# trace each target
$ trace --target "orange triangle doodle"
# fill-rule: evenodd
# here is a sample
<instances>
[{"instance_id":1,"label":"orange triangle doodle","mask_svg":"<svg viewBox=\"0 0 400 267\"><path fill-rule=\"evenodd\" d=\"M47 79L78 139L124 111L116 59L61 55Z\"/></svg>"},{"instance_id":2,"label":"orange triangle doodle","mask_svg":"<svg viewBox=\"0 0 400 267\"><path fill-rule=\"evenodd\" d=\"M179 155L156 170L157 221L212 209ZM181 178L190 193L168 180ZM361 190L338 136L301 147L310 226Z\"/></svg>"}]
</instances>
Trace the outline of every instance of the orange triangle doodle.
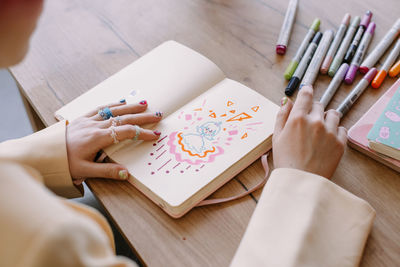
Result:
<instances>
[{"instance_id":1,"label":"orange triangle doodle","mask_svg":"<svg viewBox=\"0 0 400 267\"><path fill-rule=\"evenodd\" d=\"M213 118L216 118L216 114L215 113L211 113L209 116Z\"/></svg>"},{"instance_id":2,"label":"orange triangle doodle","mask_svg":"<svg viewBox=\"0 0 400 267\"><path fill-rule=\"evenodd\" d=\"M255 106L251 108L254 112L257 112L259 108L259 106Z\"/></svg>"},{"instance_id":3,"label":"orange triangle doodle","mask_svg":"<svg viewBox=\"0 0 400 267\"><path fill-rule=\"evenodd\" d=\"M252 118L253 117L244 112L241 113L227 120L227 122L230 121L241 121L243 120Z\"/></svg>"},{"instance_id":4,"label":"orange triangle doodle","mask_svg":"<svg viewBox=\"0 0 400 267\"><path fill-rule=\"evenodd\" d=\"M234 104L232 101L228 101L227 104L227 106L230 106Z\"/></svg>"},{"instance_id":5,"label":"orange triangle doodle","mask_svg":"<svg viewBox=\"0 0 400 267\"><path fill-rule=\"evenodd\" d=\"M248 134L246 133L240 138L243 139L248 137Z\"/></svg>"},{"instance_id":6,"label":"orange triangle doodle","mask_svg":"<svg viewBox=\"0 0 400 267\"><path fill-rule=\"evenodd\" d=\"M233 110L230 110L231 113L235 113L237 111Z\"/></svg>"},{"instance_id":7,"label":"orange triangle doodle","mask_svg":"<svg viewBox=\"0 0 400 267\"><path fill-rule=\"evenodd\" d=\"M224 117L228 115L227 114L224 114L220 115L220 117Z\"/></svg>"},{"instance_id":8,"label":"orange triangle doodle","mask_svg":"<svg viewBox=\"0 0 400 267\"><path fill-rule=\"evenodd\" d=\"M202 108L196 108L198 109L194 109L194 111L202 111Z\"/></svg>"}]
</instances>

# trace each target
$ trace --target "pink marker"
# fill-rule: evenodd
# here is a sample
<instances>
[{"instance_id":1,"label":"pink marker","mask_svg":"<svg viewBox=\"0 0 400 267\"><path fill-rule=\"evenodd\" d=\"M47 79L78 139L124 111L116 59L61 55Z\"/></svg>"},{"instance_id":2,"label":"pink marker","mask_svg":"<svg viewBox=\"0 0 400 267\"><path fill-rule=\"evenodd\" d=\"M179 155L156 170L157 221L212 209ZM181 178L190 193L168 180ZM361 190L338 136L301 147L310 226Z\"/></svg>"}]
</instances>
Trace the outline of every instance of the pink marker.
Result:
<instances>
[{"instance_id":1,"label":"pink marker","mask_svg":"<svg viewBox=\"0 0 400 267\"><path fill-rule=\"evenodd\" d=\"M360 44L358 47L345 78L345 83L348 84L352 84L356 75L358 69L365 55L372 38L376 27L376 24L373 22L369 23L369 24L367 29L361 40Z\"/></svg>"},{"instance_id":2,"label":"pink marker","mask_svg":"<svg viewBox=\"0 0 400 267\"><path fill-rule=\"evenodd\" d=\"M351 17L349 13L346 13L337 32L331 45L322 64L320 71L323 74L327 74L328 71L334 56L340 45L346 32L348 26L350 22Z\"/></svg>"},{"instance_id":3,"label":"pink marker","mask_svg":"<svg viewBox=\"0 0 400 267\"><path fill-rule=\"evenodd\" d=\"M298 3L298 0L290 0L284 20L282 26L276 47L276 52L277 54L284 55L286 51L291 32L293 27L294 22Z\"/></svg>"}]
</instances>

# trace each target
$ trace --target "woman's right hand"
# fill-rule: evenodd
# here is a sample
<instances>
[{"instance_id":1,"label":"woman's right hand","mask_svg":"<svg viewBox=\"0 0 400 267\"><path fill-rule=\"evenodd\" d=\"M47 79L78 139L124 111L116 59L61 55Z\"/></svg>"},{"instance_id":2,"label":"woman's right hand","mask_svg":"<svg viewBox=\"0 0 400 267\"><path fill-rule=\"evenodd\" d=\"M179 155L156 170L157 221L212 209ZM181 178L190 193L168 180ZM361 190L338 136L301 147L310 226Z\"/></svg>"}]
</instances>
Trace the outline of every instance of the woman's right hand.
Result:
<instances>
[{"instance_id":1,"label":"woman's right hand","mask_svg":"<svg viewBox=\"0 0 400 267\"><path fill-rule=\"evenodd\" d=\"M304 86L299 92L295 103L286 97L282 99L281 108L277 116L273 138L274 168L293 168L309 172L323 176L327 178L331 178L337 167L343 154L347 139L347 130L343 127L339 127L340 118L338 112L334 110L328 110L325 115L321 102L313 102L313 89L309 86Z\"/></svg>"}]
</instances>

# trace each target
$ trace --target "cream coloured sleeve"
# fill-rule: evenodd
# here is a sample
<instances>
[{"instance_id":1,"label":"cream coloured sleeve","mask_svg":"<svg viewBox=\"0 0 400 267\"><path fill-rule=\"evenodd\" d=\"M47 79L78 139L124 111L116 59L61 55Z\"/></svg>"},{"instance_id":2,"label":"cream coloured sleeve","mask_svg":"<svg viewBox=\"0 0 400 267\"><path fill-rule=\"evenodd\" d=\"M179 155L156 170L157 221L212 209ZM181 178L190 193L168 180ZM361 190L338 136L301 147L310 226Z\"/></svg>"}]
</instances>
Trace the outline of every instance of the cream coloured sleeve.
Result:
<instances>
[{"instance_id":1,"label":"cream coloured sleeve","mask_svg":"<svg viewBox=\"0 0 400 267\"><path fill-rule=\"evenodd\" d=\"M0 161L0 215L0 234L2 241L0 245L0 266L45 267L49 266L66 267L96 266L111 267L132 267L137 265L127 258L116 256L114 252L113 238L111 230L104 217L96 211L84 206L71 205L64 200L56 196L40 183L40 174L32 168L23 166L10 161Z\"/></svg>"},{"instance_id":2,"label":"cream coloured sleeve","mask_svg":"<svg viewBox=\"0 0 400 267\"><path fill-rule=\"evenodd\" d=\"M374 209L365 201L352 194L323 177L299 170L282 168L273 171L259 201L243 238L230 267L247 266L280 266L285 267L298 266L339 266L343 267L358 266L363 253L363 249L372 226L375 215Z\"/></svg>"},{"instance_id":3,"label":"cream coloured sleeve","mask_svg":"<svg viewBox=\"0 0 400 267\"><path fill-rule=\"evenodd\" d=\"M70 198L83 196L83 186L74 186L69 170L66 145L66 121L62 121L33 134L22 138L6 141L0 144L0 160L11 160L31 167L40 172L46 186L55 193L61 196Z\"/></svg>"}]
</instances>

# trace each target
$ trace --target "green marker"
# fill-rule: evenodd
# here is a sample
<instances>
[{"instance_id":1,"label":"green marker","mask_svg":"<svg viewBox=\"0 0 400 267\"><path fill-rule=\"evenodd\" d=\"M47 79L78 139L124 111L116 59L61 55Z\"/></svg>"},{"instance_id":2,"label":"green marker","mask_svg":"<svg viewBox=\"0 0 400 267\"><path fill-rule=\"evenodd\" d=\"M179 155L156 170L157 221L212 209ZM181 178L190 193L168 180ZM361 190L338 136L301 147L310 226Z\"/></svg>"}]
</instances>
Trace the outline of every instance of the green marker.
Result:
<instances>
[{"instance_id":1,"label":"green marker","mask_svg":"<svg viewBox=\"0 0 400 267\"><path fill-rule=\"evenodd\" d=\"M284 74L285 79L290 80L306 50L310 42L315 34L319 29L320 23L320 21L317 17L313 22L310 28L302 42L296 54L288 66Z\"/></svg>"},{"instance_id":2,"label":"green marker","mask_svg":"<svg viewBox=\"0 0 400 267\"><path fill-rule=\"evenodd\" d=\"M329 76L332 77L334 76L336 72L339 68L342 63L344 57L349 47L355 33L360 23L360 17L356 16L352 21L340 46L330 66L328 73Z\"/></svg>"}]
</instances>

